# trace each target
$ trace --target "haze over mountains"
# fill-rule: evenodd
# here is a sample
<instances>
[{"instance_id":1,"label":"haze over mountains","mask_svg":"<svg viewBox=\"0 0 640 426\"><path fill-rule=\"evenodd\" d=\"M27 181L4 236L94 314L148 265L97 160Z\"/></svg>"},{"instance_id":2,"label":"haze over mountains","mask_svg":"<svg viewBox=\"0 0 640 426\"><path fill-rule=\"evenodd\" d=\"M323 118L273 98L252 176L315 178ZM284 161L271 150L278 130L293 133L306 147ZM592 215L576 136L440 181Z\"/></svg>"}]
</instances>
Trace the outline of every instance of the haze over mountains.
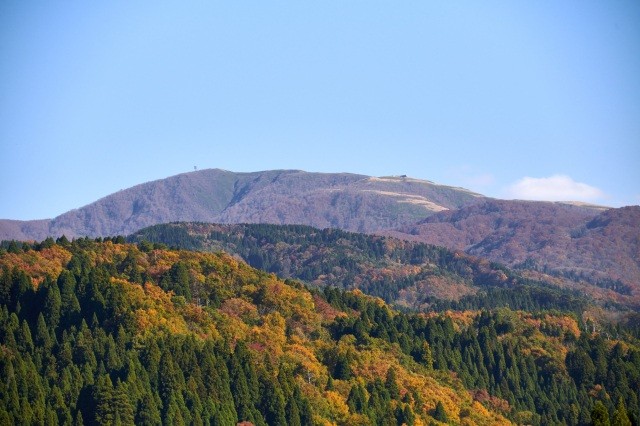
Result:
<instances>
[{"instance_id":1,"label":"haze over mountains","mask_svg":"<svg viewBox=\"0 0 640 426\"><path fill-rule=\"evenodd\" d=\"M238 173L217 169L209 169L175 176L135 186L112 194L82 208L70 211L53 219L33 221L0 220L0 240L42 240L48 236L92 237L130 234L152 225L175 222L298 224L368 233L375 233L442 246L516 267L538 270L605 285L619 292L629 292L640 284L640 206L611 209L594 206L560 203L495 200L467 190L403 176L375 177L344 173L311 173L294 170L280 170L246 173Z\"/></svg>"}]
</instances>

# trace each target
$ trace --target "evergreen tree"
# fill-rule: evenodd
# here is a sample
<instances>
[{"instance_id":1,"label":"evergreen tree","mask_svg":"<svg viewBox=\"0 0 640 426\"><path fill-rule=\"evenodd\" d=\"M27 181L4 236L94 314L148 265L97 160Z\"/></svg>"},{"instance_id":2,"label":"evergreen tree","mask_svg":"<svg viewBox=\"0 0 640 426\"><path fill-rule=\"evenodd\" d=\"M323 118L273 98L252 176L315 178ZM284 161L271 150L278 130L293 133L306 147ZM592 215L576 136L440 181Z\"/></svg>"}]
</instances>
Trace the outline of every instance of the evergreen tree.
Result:
<instances>
[{"instance_id":1,"label":"evergreen tree","mask_svg":"<svg viewBox=\"0 0 640 426\"><path fill-rule=\"evenodd\" d=\"M594 426L610 426L610 421L608 411L606 407L602 402L603 401L598 400L595 404L593 409L591 413L591 424Z\"/></svg>"},{"instance_id":2,"label":"evergreen tree","mask_svg":"<svg viewBox=\"0 0 640 426\"><path fill-rule=\"evenodd\" d=\"M118 415L121 422L126 425L133 424L134 418L134 411L129 396L129 391L127 385L118 379L116 386L114 390L112 400L113 408Z\"/></svg>"},{"instance_id":3,"label":"evergreen tree","mask_svg":"<svg viewBox=\"0 0 640 426\"><path fill-rule=\"evenodd\" d=\"M303 403L300 407L300 424L303 426L312 426L316 424L313 420L313 416L311 406L308 399L304 399Z\"/></svg>"},{"instance_id":4,"label":"evergreen tree","mask_svg":"<svg viewBox=\"0 0 640 426\"><path fill-rule=\"evenodd\" d=\"M102 318L105 311L106 303L100 288L101 286L105 286L106 279L106 273L101 269L93 269L90 274L88 283L86 289L86 303L83 304L88 308L83 310L86 318L90 318L92 321L91 327L93 328L93 318Z\"/></svg>"},{"instance_id":5,"label":"evergreen tree","mask_svg":"<svg viewBox=\"0 0 640 426\"><path fill-rule=\"evenodd\" d=\"M177 394L171 394L169 401L167 401L167 406L165 410L165 414L163 416L163 425L170 426L184 426L188 424L183 416L184 412L183 412L177 399Z\"/></svg>"},{"instance_id":6,"label":"evergreen tree","mask_svg":"<svg viewBox=\"0 0 640 426\"><path fill-rule=\"evenodd\" d=\"M35 342L37 345L45 350L45 353L51 348L52 344L48 326L42 313L40 313L37 320L35 338Z\"/></svg>"},{"instance_id":7,"label":"evergreen tree","mask_svg":"<svg viewBox=\"0 0 640 426\"><path fill-rule=\"evenodd\" d=\"M327 383L325 387L325 390L334 390L334 386L333 379L329 374L328 378Z\"/></svg>"},{"instance_id":8,"label":"evergreen tree","mask_svg":"<svg viewBox=\"0 0 640 426\"><path fill-rule=\"evenodd\" d=\"M80 305L76 293L76 280L73 274L68 270L63 270L59 276L57 282L60 290L61 304L61 320L63 326L69 326L77 323L80 317Z\"/></svg>"},{"instance_id":9,"label":"evergreen tree","mask_svg":"<svg viewBox=\"0 0 640 426\"><path fill-rule=\"evenodd\" d=\"M26 320L23 320L22 322L18 339L16 339L18 344L24 352L29 354L33 354L35 348L32 337L30 328Z\"/></svg>"},{"instance_id":10,"label":"evergreen tree","mask_svg":"<svg viewBox=\"0 0 640 426\"><path fill-rule=\"evenodd\" d=\"M76 413L76 415L74 421L74 426L84 426L84 423L82 414L80 410L79 409Z\"/></svg>"},{"instance_id":11,"label":"evergreen tree","mask_svg":"<svg viewBox=\"0 0 640 426\"><path fill-rule=\"evenodd\" d=\"M147 391L142 397L138 405L137 412L135 418L135 424L142 425L149 425L158 426L162 424L160 412L157 405L155 400L151 394Z\"/></svg>"},{"instance_id":12,"label":"evergreen tree","mask_svg":"<svg viewBox=\"0 0 640 426\"><path fill-rule=\"evenodd\" d=\"M438 401L435 408L433 412L433 418L441 422L447 423L448 421L448 417L441 401Z\"/></svg>"},{"instance_id":13,"label":"evergreen tree","mask_svg":"<svg viewBox=\"0 0 640 426\"><path fill-rule=\"evenodd\" d=\"M49 280L46 280L41 287L44 294L43 312L48 324L52 330L56 330L60 321L61 315L61 307L62 305L60 292L57 283Z\"/></svg>"},{"instance_id":14,"label":"evergreen tree","mask_svg":"<svg viewBox=\"0 0 640 426\"><path fill-rule=\"evenodd\" d=\"M113 425L116 420L116 410L113 403L114 399L114 391L112 382L108 374L104 374L98 378L94 392L95 416L95 422L99 425Z\"/></svg>"},{"instance_id":15,"label":"evergreen tree","mask_svg":"<svg viewBox=\"0 0 640 426\"><path fill-rule=\"evenodd\" d=\"M185 262L176 262L171 268L161 279L160 286L167 291L171 290L175 292L176 295L180 296L184 296L186 300L190 300L191 296L189 270Z\"/></svg>"},{"instance_id":16,"label":"evergreen tree","mask_svg":"<svg viewBox=\"0 0 640 426\"><path fill-rule=\"evenodd\" d=\"M241 366L236 356L231 357L229 370L231 381L231 391L234 399L235 407L239 421L246 421L255 422L253 411L253 406L251 403L251 396L244 371Z\"/></svg>"},{"instance_id":17,"label":"evergreen tree","mask_svg":"<svg viewBox=\"0 0 640 426\"><path fill-rule=\"evenodd\" d=\"M567 354L565 363L568 371L571 376L576 382L577 386L589 387L594 383L596 371L594 364L589 354L578 348L577 350L571 351Z\"/></svg>"},{"instance_id":18,"label":"evergreen tree","mask_svg":"<svg viewBox=\"0 0 640 426\"><path fill-rule=\"evenodd\" d=\"M13 307L11 298L12 292L12 288L13 282L11 277L11 273L8 266L5 264L0 272L0 305L3 305Z\"/></svg>"},{"instance_id":19,"label":"evergreen tree","mask_svg":"<svg viewBox=\"0 0 640 426\"><path fill-rule=\"evenodd\" d=\"M3 391L1 395L3 400L3 404L9 418L18 420L20 417L20 400L15 372L12 362L6 362L3 367L3 376L2 391Z\"/></svg>"},{"instance_id":20,"label":"evergreen tree","mask_svg":"<svg viewBox=\"0 0 640 426\"><path fill-rule=\"evenodd\" d=\"M403 410L402 422L406 424L408 426L414 426L415 422L415 415L413 411L409 405L405 405L405 406Z\"/></svg>"},{"instance_id":21,"label":"evergreen tree","mask_svg":"<svg viewBox=\"0 0 640 426\"><path fill-rule=\"evenodd\" d=\"M393 367L388 369L386 377L385 386L388 391L391 398L394 399L399 399L400 395L399 387L397 383L397 378L395 369Z\"/></svg>"},{"instance_id":22,"label":"evergreen tree","mask_svg":"<svg viewBox=\"0 0 640 426\"><path fill-rule=\"evenodd\" d=\"M261 406L264 417L268 425L286 425L285 402L281 389L269 377L263 377L261 381L262 402Z\"/></svg>"},{"instance_id":23,"label":"evergreen tree","mask_svg":"<svg viewBox=\"0 0 640 426\"><path fill-rule=\"evenodd\" d=\"M48 425L56 425L60 424L60 422L57 415L55 410L48 404L47 405L45 411L45 424Z\"/></svg>"},{"instance_id":24,"label":"evergreen tree","mask_svg":"<svg viewBox=\"0 0 640 426\"><path fill-rule=\"evenodd\" d=\"M289 426L301 426L302 424L301 422L297 399L292 397L287 402L285 407L286 419L286 424Z\"/></svg>"},{"instance_id":25,"label":"evergreen tree","mask_svg":"<svg viewBox=\"0 0 640 426\"><path fill-rule=\"evenodd\" d=\"M347 400L347 404L351 412L364 414L367 407L367 401L366 392L363 386L359 382L352 386L349 394Z\"/></svg>"},{"instance_id":26,"label":"evergreen tree","mask_svg":"<svg viewBox=\"0 0 640 426\"><path fill-rule=\"evenodd\" d=\"M239 362L239 364L243 370L247 385L250 398L248 402L255 407L260 402L260 383L254 364L252 357L244 341L239 341L236 345L233 355Z\"/></svg>"},{"instance_id":27,"label":"evergreen tree","mask_svg":"<svg viewBox=\"0 0 640 426\"><path fill-rule=\"evenodd\" d=\"M9 308L16 313L20 313L21 308L33 301L33 296L35 293L30 279L24 271L16 268L12 273L12 281L9 302Z\"/></svg>"},{"instance_id":28,"label":"evergreen tree","mask_svg":"<svg viewBox=\"0 0 640 426\"><path fill-rule=\"evenodd\" d=\"M349 380L352 376L352 372L349 357L345 354L338 354L336 362L334 369L334 378L341 380Z\"/></svg>"},{"instance_id":29,"label":"evergreen tree","mask_svg":"<svg viewBox=\"0 0 640 426\"><path fill-rule=\"evenodd\" d=\"M614 426L631 426L631 422L628 416L626 407L622 398L619 398L617 406L613 414L611 425Z\"/></svg>"}]
</instances>

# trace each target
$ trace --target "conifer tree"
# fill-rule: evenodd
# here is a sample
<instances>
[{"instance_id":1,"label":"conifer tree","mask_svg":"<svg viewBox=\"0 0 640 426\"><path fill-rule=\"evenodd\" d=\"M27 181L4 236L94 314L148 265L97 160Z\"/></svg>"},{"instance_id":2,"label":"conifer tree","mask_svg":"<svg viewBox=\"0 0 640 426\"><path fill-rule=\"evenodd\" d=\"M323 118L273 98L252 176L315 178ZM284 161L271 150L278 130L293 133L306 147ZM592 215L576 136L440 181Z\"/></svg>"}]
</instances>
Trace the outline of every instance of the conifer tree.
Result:
<instances>
[{"instance_id":1,"label":"conifer tree","mask_svg":"<svg viewBox=\"0 0 640 426\"><path fill-rule=\"evenodd\" d=\"M231 391L234 399L235 407L239 421L246 421L255 422L253 414L253 407L251 403L251 397L244 372L236 356L233 356L230 361L229 371L231 380Z\"/></svg>"},{"instance_id":2,"label":"conifer tree","mask_svg":"<svg viewBox=\"0 0 640 426\"><path fill-rule=\"evenodd\" d=\"M367 407L367 400L365 390L359 382L352 386L349 394L347 400L347 404L351 412L364 414Z\"/></svg>"},{"instance_id":3,"label":"conifer tree","mask_svg":"<svg viewBox=\"0 0 640 426\"><path fill-rule=\"evenodd\" d=\"M19 344L24 352L29 354L33 354L34 350L34 345L30 329L28 324L26 320L23 320L21 324L20 332L18 340L16 339Z\"/></svg>"},{"instance_id":4,"label":"conifer tree","mask_svg":"<svg viewBox=\"0 0 640 426\"><path fill-rule=\"evenodd\" d=\"M59 276L57 282L60 290L61 304L61 317L62 325L65 326L76 324L80 316L81 311L79 301L76 294L76 281L74 276L69 270L63 270Z\"/></svg>"},{"instance_id":5,"label":"conifer tree","mask_svg":"<svg viewBox=\"0 0 640 426\"><path fill-rule=\"evenodd\" d=\"M134 411L129 398L129 392L126 383L122 382L118 379L113 393L113 397L112 401L114 408L118 415L120 420L123 424L133 424L134 416Z\"/></svg>"},{"instance_id":6,"label":"conifer tree","mask_svg":"<svg viewBox=\"0 0 640 426\"><path fill-rule=\"evenodd\" d=\"M0 271L0 305L13 307L11 298L13 282L11 277L11 273L8 266L6 265L2 266L2 271Z\"/></svg>"},{"instance_id":7,"label":"conifer tree","mask_svg":"<svg viewBox=\"0 0 640 426\"><path fill-rule=\"evenodd\" d=\"M116 419L116 411L113 403L114 397L114 390L112 382L108 374L103 374L98 379L94 392L95 414L95 420L98 425L111 425L115 423Z\"/></svg>"},{"instance_id":8,"label":"conifer tree","mask_svg":"<svg viewBox=\"0 0 640 426\"><path fill-rule=\"evenodd\" d=\"M346 354L339 353L337 356L336 363L334 369L334 378L341 380L348 380L352 377L352 373L349 356Z\"/></svg>"},{"instance_id":9,"label":"conifer tree","mask_svg":"<svg viewBox=\"0 0 640 426\"><path fill-rule=\"evenodd\" d=\"M18 389L17 380L14 367L12 362L8 362L4 364L2 373L3 381L3 392L4 406L9 417L13 419L19 419L20 413L20 399Z\"/></svg>"},{"instance_id":10,"label":"conifer tree","mask_svg":"<svg viewBox=\"0 0 640 426\"><path fill-rule=\"evenodd\" d=\"M84 423L82 414L80 410L79 409L76 413L76 415L74 421L74 426L84 426Z\"/></svg>"},{"instance_id":11,"label":"conifer tree","mask_svg":"<svg viewBox=\"0 0 640 426\"><path fill-rule=\"evenodd\" d=\"M35 343L40 347L44 349L45 353L51 348L52 344L48 326L42 313L40 313L37 320L35 338Z\"/></svg>"},{"instance_id":12,"label":"conifer tree","mask_svg":"<svg viewBox=\"0 0 640 426\"><path fill-rule=\"evenodd\" d=\"M402 421L408 426L414 426L415 422L415 415L413 411L409 405L405 405L403 410L403 414Z\"/></svg>"},{"instance_id":13,"label":"conifer tree","mask_svg":"<svg viewBox=\"0 0 640 426\"><path fill-rule=\"evenodd\" d=\"M295 391L292 395L288 400L285 407L286 419L286 424L289 426L302 426L300 415L300 411L298 407L298 403L299 399L296 397L298 396Z\"/></svg>"},{"instance_id":14,"label":"conifer tree","mask_svg":"<svg viewBox=\"0 0 640 426\"><path fill-rule=\"evenodd\" d=\"M333 379L330 374L328 377L327 383L325 387L325 390L334 390L334 386Z\"/></svg>"},{"instance_id":15,"label":"conifer tree","mask_svg":"<svg viewBox=\"0 0 640 426\"><path fill-rule=\"evenodd\" d=\"M20 313L21 308L25 308L25 301L27 305L33 300L34 291L31 280L24 271L16 268L12 273L12 279L9 308L16 313Z\"/></svg>"},{"instance_id":16,"label":"conifer tree","mask_svg":"<svg viewBox=\"0 0 640 426\"><path fill-rule=\"evenodd\" d=\"M56 425L60 424L59 420L55 411L48 403L45 410L45 424L50 425Z\"/></svg>"},{"instance_id":17,"label":"conifer tree","mask_svg":"<svg viewBox=\"0 0 640 426\"><path fill-rule=\"evenodd\" d=\"M172 394L167 402L167 406L165 412L163 416L163 425L170 426L184 426L188 424L183 415L184 414L182 410L175 394Z\"/></svg>"},{"instance_id":18,"label":"conifer tree","mask_svg":"<svg viewBox=\"0 0 640 426\"><path fill-rule=\"evenodd\" d=\"M92 270L86 290L86 303L84 304L87 308L86 313L91 320L91 329L95 328L94 324L98 322L98 317L102 318L104 314L106 303L103 295L98 284L98 280L103 280L102 275L94 270Z\"/></svg>"},{"instance_id":19,"label":"conifer tree","mask_svg":"<svg viewBox=\"0 0 640 426\"><path fill-rule=\"evenodd\" d=\"M611 421L611 426L631 426L631 422L628 416L626 407L622 398L619 398L617 406L613 414Z\"/></svg>"},{"instance_id":20,"label":"conifer tree","mask_svg":"<svg viewBox=\"0 0 640 426\"><path fill-rule=\"evenodd\" d=\"M149 392L143 393L143 395L138 405L137 412L135 418L135 424L144 425L149 425L158 426L162 424L161 418L160 411L153 396Z\"/></svg>"},{"instance_id":21,"label":"conifer tree","mask_svg":"<svg viewBox=\"0 0 640 426\"><path fill-rule=\"evenodd\" d=\"M431 348L428 342L426 340L422 342L422 349L421 360L426 366L429 370L433 369L433 358Z\"/></svg>"},{"instance_id":22,"label":"conifer tree","mask_svg":"<svg viewBox=\"0 0 640 426\"><path fill-rule=\"evenodd\" d=\"M62 305L60 292L57 283L46 279L42 286L44 293L43 313L51 330L56 330L61 318L61 307Z\"/></svg>"},{"instance_id":23,"label":"conifer tree","mask_svg":"<svg viewBox=\"0 0 640 426\"><path fill-rule=\"evenodd\" d=\"M304 398L299 406L300 410L300 417L302 426L310 426L314 425L313 417L313 413L310 402L307 398Z\"/></svg>"},{"instance_id":24,"label":"conifer tree","mask_svg":"<svg viewBox=\"0 0 640 426\"><path fill-rule=\"evenodd\" d=\"M255 407L259 403L260 397L259 393L260 389L260 385L258 376L250 353L245 342L240 340L236 345L233 356L237 358L244 373L246 380L250 396L249 403Z\"/></svg>"},{"instance_id":25,"label":"conifer tree","mask_svg":"<svg viewBox=\"0 0 640 426\"><path fill-rule=\"evenodd\" d=\"M603 401L598 400L595 404L593 409L591 413L591 424L594 426L610 426L610 421L608 411L606 407L602 402Z\"/></svg>"},{"instance_id":26,"label":"conifer tree","mask_svg":"<svg viewBox=\"0 0 640 426\"><path fill-rule=\"evenodd\" d=\"M385 386L389 393L391 399L399 399L400 395L399 387L398 386L396 372L393 367L388 369L386 377Z\"/></svg>"},{"instance_id":27,"label":"conifer tree","mask_svg":"<svg viewBox=\"0 0 640 426\"><path fill-rule=\"evenodd\" d=\"M448 417L441 401L438 401L435 408L433 413L433 417L437 420L441 422L447 423L448 421Z\"/></svg>"},{"instance_id":28,"label":"conifer tree","mask_svg":"<svg viewBox=\"0 0 640 426\"><path fill-rule=\"evenodd\" d=\"M268 425L286 425L285 402L281 389L268 377L263 377L261 381L262 402L261 406L264 417Z\"/></svg>"}]
</instances>

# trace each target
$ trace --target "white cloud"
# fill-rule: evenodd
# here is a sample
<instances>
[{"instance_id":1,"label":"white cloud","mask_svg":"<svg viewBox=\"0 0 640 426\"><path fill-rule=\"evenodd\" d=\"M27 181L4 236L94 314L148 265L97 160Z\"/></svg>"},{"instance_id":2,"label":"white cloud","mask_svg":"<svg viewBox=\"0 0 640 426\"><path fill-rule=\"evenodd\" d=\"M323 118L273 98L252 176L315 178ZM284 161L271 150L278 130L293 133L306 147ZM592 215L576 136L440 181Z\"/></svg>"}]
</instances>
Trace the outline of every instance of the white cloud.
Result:
<instances>
[{"instance_id":1,"label":"white cloud","mask_svg":"<svg viewBox=\"0 0 640 426\"><path fill-rule=\"evenodd\" d=\"M582 201L589 202L601 199L606 195L599 189L587 184L574 181L571 177L563 175L555 175L545 178L539 178L525 177L517 181L508 187L507 192L509 196L519 199L553 201Z\"/></svg>"}]
</instances>

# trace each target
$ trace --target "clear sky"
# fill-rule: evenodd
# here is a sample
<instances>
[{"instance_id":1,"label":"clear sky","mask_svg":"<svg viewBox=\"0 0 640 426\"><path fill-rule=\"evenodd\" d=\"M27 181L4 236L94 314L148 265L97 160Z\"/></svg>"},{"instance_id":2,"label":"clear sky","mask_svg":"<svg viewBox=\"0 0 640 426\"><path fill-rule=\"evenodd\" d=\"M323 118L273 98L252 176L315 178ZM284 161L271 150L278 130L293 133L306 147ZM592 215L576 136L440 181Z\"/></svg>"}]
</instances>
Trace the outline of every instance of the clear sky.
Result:
<instances>
[{"instance_id":1,"label":"clear sky","mask_svg":"<svg viewBox=\"0 0 640 426\"><path fill-rule=\"evenodd\" d=\"M614 206L640 204L640 4L637 0L480 2L424 1L395 2L361 1L260 1L108 2L3 0L0 7L0 218L21 219L50 218L136 184L206 167L248 172L283 168L322 172L351 172L377 176L402 174L466 188L494 197L509 198L580 200Z\"/></svg>"}]
</instances>

